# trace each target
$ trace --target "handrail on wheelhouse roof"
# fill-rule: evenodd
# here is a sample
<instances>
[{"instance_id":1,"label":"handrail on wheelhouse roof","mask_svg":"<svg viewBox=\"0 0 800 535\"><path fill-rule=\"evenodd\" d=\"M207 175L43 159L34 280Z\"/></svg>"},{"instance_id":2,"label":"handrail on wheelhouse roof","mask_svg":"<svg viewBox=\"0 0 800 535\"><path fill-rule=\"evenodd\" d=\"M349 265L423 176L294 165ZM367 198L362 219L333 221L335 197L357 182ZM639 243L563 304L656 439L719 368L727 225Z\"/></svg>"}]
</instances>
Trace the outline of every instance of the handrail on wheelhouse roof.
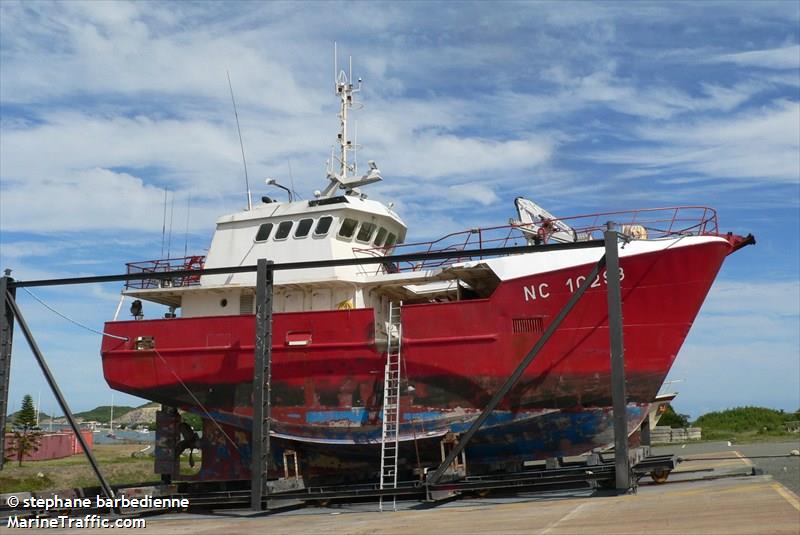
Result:
<instances>
[{"instance_id":1,"label":"handrail on wheelhouse roof","mask_svg":"<svg viewBox=\"0 0 800 535\"><path fill-rule=\"evenodd\" d=\"M154 273L193 270L202 270L205 263L205 255L194 255L185 257L161 259L126 263L127 274L142 273ZM164 287L163 281L153 279L127 280L124 289L147 289ZM173 287L196 286L200 284L200 276L195 274L189 274L169 280L169 285Z\"/></svg>"}]
</instances>

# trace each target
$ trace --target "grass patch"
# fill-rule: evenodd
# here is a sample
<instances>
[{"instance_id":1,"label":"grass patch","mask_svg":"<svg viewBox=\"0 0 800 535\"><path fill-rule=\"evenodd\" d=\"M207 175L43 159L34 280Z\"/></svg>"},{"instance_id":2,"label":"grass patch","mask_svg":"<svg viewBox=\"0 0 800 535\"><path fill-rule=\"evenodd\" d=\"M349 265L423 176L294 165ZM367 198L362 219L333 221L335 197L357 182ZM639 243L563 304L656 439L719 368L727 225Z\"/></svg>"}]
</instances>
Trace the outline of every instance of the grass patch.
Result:
<instances>
[{"instance_id":1,"label":"grass patch","mask_svg":"<svg viewBox=\"0 0 800 535\"><path fill-rule=\"evenodd\" d=\"M24 461L20 468L16 462L8 462L0 473L0 492L12 492L57 490L81 487L93 487L99 484L85 456L81 454L66 458L41 461ZM154 473L153 458L149 456L132 458L131 454L143 448L138 444L115 444L109 445L101 444L95 446L93 451L103 474L111 485L156 481L160 478Z\"/></svg>"},{"instance_id":2,"label":"grass patch","mask_svg":"<svg viewBox=\"0 0 800 535\"><path fill-rule=\"evenodd\" d=\"M66 458L41 461L24 461L20 468L15 461L7 463L0 473L0 493L36 491L52 491L83 487L98 487L99 483L85 456L81 454ZM144 447L140 444L99 444L94 447L93 452L103 474L111 485L126 485L158 481L161 477L154 473L154 460L150 449L148 455L133 457L132 454L138 452ZM198 472L201 462L201 457L196 450L194 456L196 464L194 468L188 467L188 453L182 456L180 466L182 475L188 476Z\"/></svg>"},{"instance_id":3,"label":"grass patch","mask_svg":"<svg viewBox=\"0 0 800 535\"><path fill-rule=\"evenodd\" d=\"M50 489L54 482L46 475L39 477L35 475L23 475L16 477L5 474L8 470L4 467L4 471L0 477L0 487L3 493L30 491L41 491Z\"/></svg>"}]
</instances>

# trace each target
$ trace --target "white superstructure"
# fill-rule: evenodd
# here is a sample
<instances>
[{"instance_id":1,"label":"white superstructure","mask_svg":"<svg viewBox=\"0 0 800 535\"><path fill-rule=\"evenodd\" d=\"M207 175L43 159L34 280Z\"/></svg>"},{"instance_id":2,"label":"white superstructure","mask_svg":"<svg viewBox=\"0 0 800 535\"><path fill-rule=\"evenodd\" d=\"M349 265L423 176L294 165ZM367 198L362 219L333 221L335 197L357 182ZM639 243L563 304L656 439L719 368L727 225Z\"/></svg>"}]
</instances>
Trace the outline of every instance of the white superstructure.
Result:
<instances>
[{"instance_id":1,"label":"white superstructure","mask_svg":"<svg viewBox=\"0 0 800 535\"><path fill-rule=\"evenodd\" d=\"M248 210L220 217L203 267L208 268L253 265L262 257L277 263L354 258L368 254L373 256L390 254L395 245L405 241L407 228L399 216L383 203L368 198L359 188L383 180L375 162L369 160L367 173L359 175L354 153L356 148L348 134L348 112L355 106L354 94L360 91L361 80L354 86L351 74L336 72L335 91L340 101L340 130L337 137L338 155L332 154L327 173L328 185L323 191L316 191L313 200L294 200L290 191L288 203L266 197ZM366 270L359 266L334 267L276 272L275 278L274 310L280 312L358 307L381 305L366 295L362 287ZM253 313L254 307L255 273L204 275L197 285L162 283L159 288L128 289L124 295L150 300L174 307L183 317ZM415 280L425 277L423 273L403 277ZM267 184L276 184L272 178Z\"/></svg>"}]
</instances>

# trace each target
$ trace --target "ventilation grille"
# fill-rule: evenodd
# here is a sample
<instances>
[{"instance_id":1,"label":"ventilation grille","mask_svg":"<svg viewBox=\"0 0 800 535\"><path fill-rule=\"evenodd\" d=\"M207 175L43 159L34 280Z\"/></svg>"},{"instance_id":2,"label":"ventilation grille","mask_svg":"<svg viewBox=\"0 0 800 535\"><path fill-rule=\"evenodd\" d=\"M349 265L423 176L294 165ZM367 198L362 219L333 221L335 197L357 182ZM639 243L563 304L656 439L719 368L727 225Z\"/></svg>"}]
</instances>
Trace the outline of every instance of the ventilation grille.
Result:
<instances>
[{"instance_id":1,"label":"ventilation grille","mask_svg":"<svg viewBox=\"0 0 800 535\"><path fill-rule=\"evenodd\" d=\"M242 294L240 297L240 314L244 315L247 314L254 314L254 309L253 307L254 303L254 296L251 294Z\"/></svg>"},{"instance_id":2,"label":"ventilation grille","mask_svg":"<svg viewBox=\"0 0 800 535\"><path fill-rule=\"evenodd\" d=\"M543 317L533 317L531 318L517 318L512 320L512 325L513 333L530 333L528 332L541 333L543 330Z\"/></svg>"}]
</instances>

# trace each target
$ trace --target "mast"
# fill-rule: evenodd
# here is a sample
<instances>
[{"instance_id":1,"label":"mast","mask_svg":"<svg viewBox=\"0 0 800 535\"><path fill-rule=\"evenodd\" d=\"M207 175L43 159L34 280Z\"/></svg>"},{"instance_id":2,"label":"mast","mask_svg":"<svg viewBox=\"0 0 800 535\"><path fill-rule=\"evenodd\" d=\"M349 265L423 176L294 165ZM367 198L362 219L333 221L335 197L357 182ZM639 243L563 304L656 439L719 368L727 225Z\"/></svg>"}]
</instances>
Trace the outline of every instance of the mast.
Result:
<instances>
[{"instance_id":1,"label":"mast","mask_svg":"<svg viewBox=\"0 0 800 535\"><path fill-rule=\"evenodd\" d=\"M348 136L348 111L354 106L354 100L353 95L361 90L361 79L359 78L357 87L352 82L352 56L349 59L349 74L342 70L337 74L335 89L336 93L340 100L340 111L338 116L340 120L340 130L338 135L339 149L339 169L338 176L343 181L347 181L348 178L354 178L355 169L352 165L348 164L349 156L349 152L354 149L352 142Z\"/></svg>"},{"instance_id":2,"label":"mast","mask_svg":"<svg viewBox=\"0 0 800 535\"><path fill-rule=\"evenodd\" d=\"M337 189L343 189L347 193L361 194L355 188L382 180L380 173L374 162L370 162L369 172L363 176L357 177L355 163L350 163L349 152L355 150L355 144L348 137L348 115L355 103L354 94L360 92L362 81L359 77L356 84L353 83L352 70L352 57L349 58L348 71L338 69L338 64L336 44L334 42L334 55L335 93L339 99L340 110L338 115L340 126L337 138L338 148L338 167L334 162L332 157L328 170L327 177L331 182L319 196L324 198L333 196Z\"/></svg>"}]
</instances>

